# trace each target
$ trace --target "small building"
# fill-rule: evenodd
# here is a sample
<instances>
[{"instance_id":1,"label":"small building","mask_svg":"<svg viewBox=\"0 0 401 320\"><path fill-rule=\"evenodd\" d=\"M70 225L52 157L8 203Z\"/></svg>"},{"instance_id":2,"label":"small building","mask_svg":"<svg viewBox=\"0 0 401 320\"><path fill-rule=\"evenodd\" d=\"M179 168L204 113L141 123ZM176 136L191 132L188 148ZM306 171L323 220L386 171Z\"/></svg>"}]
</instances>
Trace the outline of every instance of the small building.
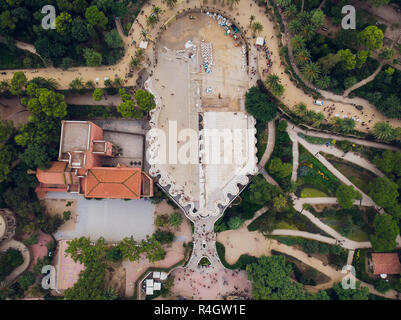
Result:
<instances>
[{"instance_id":1,"label":"small building","mask_svg":"<svg viewBox=\"0 0 401 320\"><path fill-rule=\"evenodd\" d=\"M120 148L104 138L103 129L89 121L62 121L60 144L58 161L53 162L50 168L43 170L38 168L35 173L40 185L35 189L40 199L49 191L77 193L82 194L87 198L101 198L134 199L153 196L153 180L139 167L129 167L122 163L112 167L105 160L112 158L118 159Z\"/></svg>"},{"instance_id":2,"label":"small building","mask_svg":"<svg viewBox=\"0 0 401 320\"><path fill-rule=\"evenodd\" d=\"M400 275L401 273L401 266L399 257L397 253L372 253L372 260L373 274L376 275Z\"/></svg>"}]
</instances>

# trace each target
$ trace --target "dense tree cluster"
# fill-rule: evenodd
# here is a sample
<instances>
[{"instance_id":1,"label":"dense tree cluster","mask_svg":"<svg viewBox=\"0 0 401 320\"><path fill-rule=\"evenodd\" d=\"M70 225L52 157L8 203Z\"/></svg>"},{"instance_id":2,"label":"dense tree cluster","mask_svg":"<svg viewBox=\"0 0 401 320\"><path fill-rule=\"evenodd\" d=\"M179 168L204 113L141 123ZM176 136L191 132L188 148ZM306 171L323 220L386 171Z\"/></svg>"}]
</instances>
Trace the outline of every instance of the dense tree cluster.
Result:
<instances>
[{"instance_id":1,"label":"dense tree cluster","mask_svg":"<svg viewBox=\"0 0 401 320\"><path fill-rule=\"evenodd\" d=\"M277 114L277 108L276 103L269 98L269 96L262 92L260 90L258 87L251 87L248 91L245 96L245 103L246 111L250 113L256 120L265 121L269 121L275 118Z\"/></svg>"},{"instance_id":2,"label":"dense tree cluster","mask_svg":"<svg viewBox=\"0 0 401 320\"><path fill-rule=\"evenodd\" d=\"M57 66L84 65L88 60L88 52L85 56L85 49L93 49L92 56L99 60L99 57L103 57L102 61L107 64L114 64L124 53L122 40L115 27L114 16L124 17L127 13L126 1L100 0L62 0L52 1L56 11L55 29L42 29L41 22L45 14L41 13L42 7L47 4L42 1L30 1L0 1L0 33L12 39L32 43L37 51L44 60Z\"/></svg>"},{"instance_id":3,"label":"dense tree cluster","mask_svg":"<svg viewBox=\"0 0 401 320\"><path fill-rule=\"evenodd\" d=\"M137 90L134 95L134 99L126 92L125 88L121 88L119 91L121 97L123 101L117 108L118 112L120 112L123 117L128 118L132 118L139 119L143 117L145 113L150 111L155 108L156 105L153 94L147 91L140 89Z\"/></svg>"}]
</instances>

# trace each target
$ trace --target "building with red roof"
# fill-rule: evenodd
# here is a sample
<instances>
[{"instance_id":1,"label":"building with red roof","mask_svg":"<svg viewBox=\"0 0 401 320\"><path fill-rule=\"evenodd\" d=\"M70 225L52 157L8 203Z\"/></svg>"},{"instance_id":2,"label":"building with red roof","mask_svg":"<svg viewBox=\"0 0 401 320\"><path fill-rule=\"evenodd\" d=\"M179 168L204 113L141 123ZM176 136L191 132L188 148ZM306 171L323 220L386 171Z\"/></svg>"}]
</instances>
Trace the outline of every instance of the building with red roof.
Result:
<instances>
[{"instance_id":1,"label":"building with red roof","mask_svg":"<svg viewBox=\"0 0 401 320\"><path fill-rule=\"evenodd\" d=\"M50 168L43 170L38 168L35 173L40 185L35 189L40 199L49 191L77 193L89 198L138 199L142 197L149 197L153 196L153 180L143 171L141 167L128 167L123 164L117 164L117 167L102 167L102 160L107 157L110 158L118 156L118 148L110 142L103 139L103 129L89 121L62 121L59 155L57 161L53 162Z\"/></svg>"},{"instance_id":2,"label":"building with red roof","mask_svg":"<svg viewBox=\"0 0 401 320\"><path fill-rule=\"evenodd\" d=\"M376 275L388 275L401 274L401 267L400 260L398 254L399 253L372 253L373 274Z\"/></svg>"}]
</instances>

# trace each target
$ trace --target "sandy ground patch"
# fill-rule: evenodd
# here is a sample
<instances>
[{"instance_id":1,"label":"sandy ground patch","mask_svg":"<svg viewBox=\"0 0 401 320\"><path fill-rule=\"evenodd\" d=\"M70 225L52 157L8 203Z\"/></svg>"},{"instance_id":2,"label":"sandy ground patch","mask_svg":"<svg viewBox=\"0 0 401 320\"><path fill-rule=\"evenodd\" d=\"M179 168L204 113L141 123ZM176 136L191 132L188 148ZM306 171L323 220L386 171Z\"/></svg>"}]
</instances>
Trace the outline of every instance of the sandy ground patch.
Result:
<instances>
[{"instance_id":1,"label":"sandy ground patch","mask_svg":"<svg viewBox=\"0 0 401 320\"><path fill-rule=\"evenodd\" d=\"M63 211L71 211L70 219L63 224L57 231L74 231L77 220L78 215L77 214L77 200L73 199L44 199L40 201L42 206L44 207L47 214L51 216L59 215L63 217ZM67 204L72 204L68 207Z\"/></svg>"},{"instance_id":2,"label":"sandy ground patch","mask_svg":"<svg viewBox=\"0 0 401 320\"><path fill-rule=\"evenodd\" d=\"M188 299L201 300L220 300L225 296L233 294L233 295L250 296L251 288L251 282L247 279L245 271L234 270L234 271L222 269L215 273L190 272L190 271L183 268L180 268L173 271L172 274L175 278L173 287L171 290L172 296L182 296Z\"/></svg>"},{"instance_id":3,"label":"sandy ground patch","mask_svg":"<svg viewBox=\"0 0 401 320\"><path fill-rule=\"evenodd\" d=\"M167 268L177 263L184 258L185 249L183 246L182 242L174 242L170 247L166 249L166 255L164 259L160 261L153 263L149 263L144 257L138 262L123 261L123 265L126 271L126 284L125 297L132 297L134 290L134 284L143 273L150 267L163 268Z\"/></svg>"},{"instance_id":4,"label":"sandy ground patch","mask_svg":"<svg viewBox=\"0 0 401 320\"><path fill-rule=\"evenodd\" d=\"M51 235L47 234L46 234L41 231L39 231L38 242L37 244L30 246L30 248L32 255L32 260L28 271L32 271L34 266L39 258L41 258L41 259L47 255L48 251L46 245L48 242L52 241Z\"/></svg>"}]
</instances>

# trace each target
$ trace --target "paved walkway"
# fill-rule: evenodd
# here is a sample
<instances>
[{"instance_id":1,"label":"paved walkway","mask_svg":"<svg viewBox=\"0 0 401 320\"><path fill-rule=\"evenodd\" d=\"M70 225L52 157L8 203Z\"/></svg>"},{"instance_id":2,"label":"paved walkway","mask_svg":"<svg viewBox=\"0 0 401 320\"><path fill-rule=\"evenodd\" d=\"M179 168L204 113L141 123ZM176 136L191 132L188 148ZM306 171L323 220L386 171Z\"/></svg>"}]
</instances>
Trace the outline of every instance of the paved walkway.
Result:
<instances>
[{"instance_id":1,"label":"paved walkway","mask_svg":"<svg viewBox=\"0 0 401 320\"><path fill-rule=\"evenodd\" d=\"M22 255L24 260L22 264L18 267L12 271L12 273L8 275L2 283L0 283L0 287L4 287L7 286L13 282L29 267L31 256L29 251L27 247L21 242L14 240L10 240L2 245L0 248L0 252L4 252L11 248L20 251Z\"/></svg>"}]
</instances>

